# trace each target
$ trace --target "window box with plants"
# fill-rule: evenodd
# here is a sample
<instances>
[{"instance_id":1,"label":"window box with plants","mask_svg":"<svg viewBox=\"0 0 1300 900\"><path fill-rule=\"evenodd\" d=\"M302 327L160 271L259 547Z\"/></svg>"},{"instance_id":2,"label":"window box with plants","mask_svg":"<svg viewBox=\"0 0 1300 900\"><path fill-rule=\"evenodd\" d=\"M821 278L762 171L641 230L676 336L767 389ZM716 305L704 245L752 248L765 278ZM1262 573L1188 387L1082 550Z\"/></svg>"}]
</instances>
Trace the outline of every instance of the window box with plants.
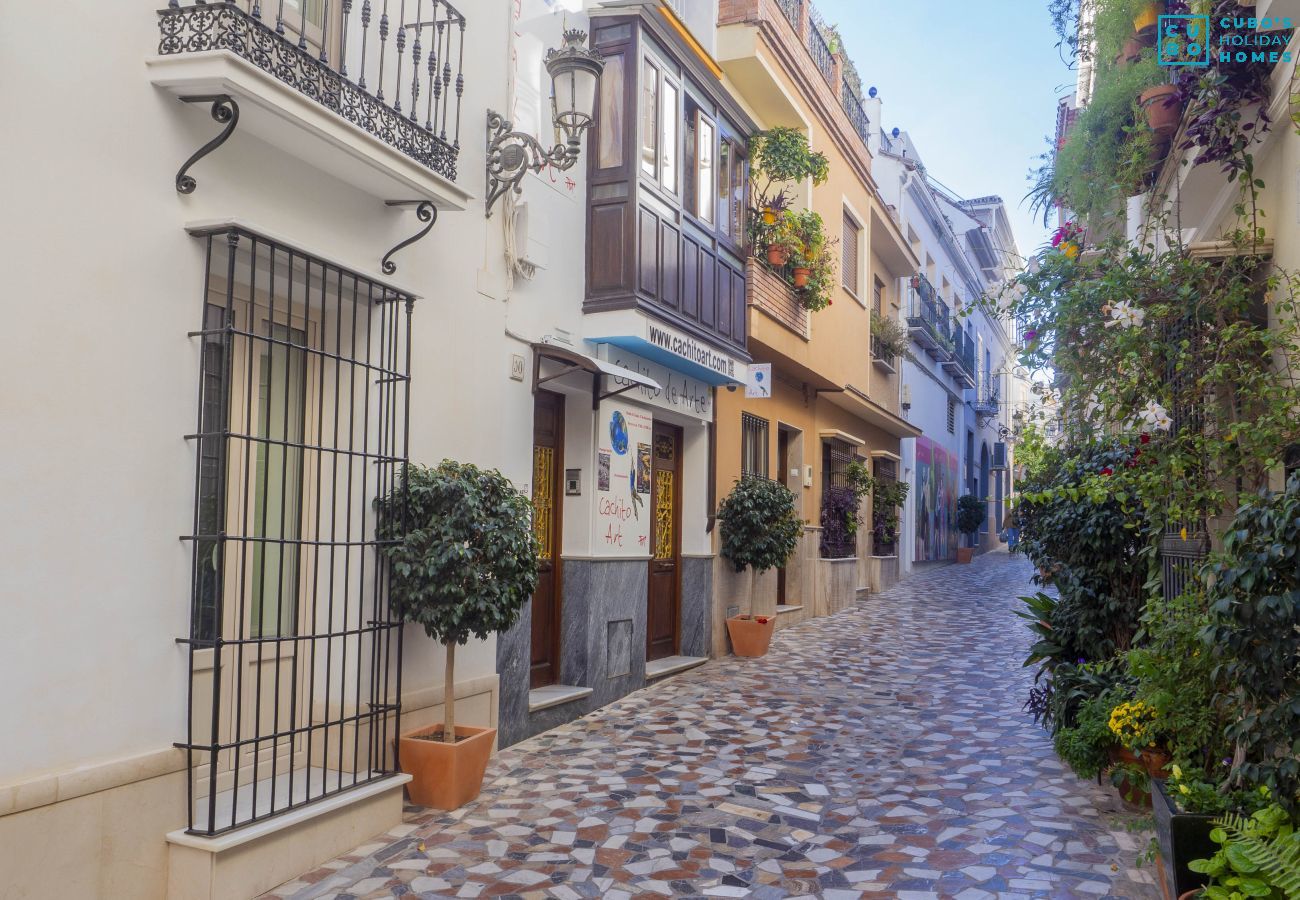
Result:
<instances>
[{"instance_id":1,"label":"window box with plants","mask_svg":"<svg viewBox=\"0 0 1300 900\"><path fill-rule=\"evenodd\" d=\"M891 374L896 373L898 360L908 358L910 354L911 337L908 328L897 319L886 317L873 310L871 314L871 351L873 362Z\"/></svg>"},{"instance_id":2,"label":"window box with plants","mask_svg":"<svg viewBox=\"0 0 1300 900\"><path fill-rule=\"evenodd\" d=\"M532 503L499 472L446 460L436 468L408 465L397 488L377 502L379 536L390 543L384 550L390 576L390 602L408 623L421 625L428 636L441 644L445 650L444 722L400 735L398 752L401 769L413 777L407 789L415 804L446 810L458 808L478 796L496 736L496 729L458 725L455 718L455 651L472 637L482 639L512 627L537 585L538 550L531 522Z\"/></svg>"},{"instance_id":3,"label":"window box with plants","mask_svg":"<svg viewBox=\"0 0 1300 900\"><path fill-rule=\"evenodd\" d=\"M747 477L738 480L732 490L719 506L717 515L721 540L721 555L733 564L736 572L751 571L751 603L753 591L753 576L786 565L797 545L803 526L795 509L796 497L784 484L766 478ZM726 623L735 654L744 657L760 657L766 654L775 628L775 615L757 615L747 614L727 618Z\"/></svg>"}]
</instances>

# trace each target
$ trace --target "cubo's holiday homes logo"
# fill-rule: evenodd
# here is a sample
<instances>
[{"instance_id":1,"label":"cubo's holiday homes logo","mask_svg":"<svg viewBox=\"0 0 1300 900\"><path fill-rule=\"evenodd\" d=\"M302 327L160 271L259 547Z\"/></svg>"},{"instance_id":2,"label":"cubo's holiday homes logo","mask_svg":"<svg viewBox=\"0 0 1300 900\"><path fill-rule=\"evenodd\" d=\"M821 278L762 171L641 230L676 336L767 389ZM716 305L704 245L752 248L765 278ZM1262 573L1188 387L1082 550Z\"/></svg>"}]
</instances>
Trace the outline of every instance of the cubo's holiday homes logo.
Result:
<instances>
[{"instance_id":1,"label":"cubo's holiday homes logo","mask_svg":"<svg viewBox=\"0 0 1300 900\"><path fill-rule=\"evenodd\" d=\"M1209 66L1212 61L1222 63L1232 62L1273 64L1291 61L1292 55L1288 47L1292 33L1292 21L1289 17L1265 18L1225 16L1214 19L1207 15L1161 15L1158 19L1157 62L1163 66Z\"/></svg>"}]
</instances>

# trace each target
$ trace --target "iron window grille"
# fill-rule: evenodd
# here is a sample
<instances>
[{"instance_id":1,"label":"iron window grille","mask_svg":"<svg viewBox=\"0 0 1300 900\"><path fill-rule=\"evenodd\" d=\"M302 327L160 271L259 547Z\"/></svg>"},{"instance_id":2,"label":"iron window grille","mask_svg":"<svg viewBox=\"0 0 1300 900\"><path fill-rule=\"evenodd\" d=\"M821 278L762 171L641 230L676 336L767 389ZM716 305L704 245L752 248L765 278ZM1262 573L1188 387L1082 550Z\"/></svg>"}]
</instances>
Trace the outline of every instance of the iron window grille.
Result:
<instances>
[{"instance_id":1,"label":"iron window grille","mask_svg":"<svg viewBox=\"0 0 1300 900\"><path fill-rule=\"evenodd\" d=\"M824 441L822 448L823 509L837 506L836 500L845 500L852 489L849 482L849 464L855 461L863 461L854 451L852 444L837 438L832 438ZM856 537L844 528L826 528L823 518L823 530L820 541L820 550L822 558L835 559L857 556Z\"/></svg>"},{"instance_id":2,"label":"iron window grille","mask_svg":"<svg viewBox=\"0 0 1300 900\"><path fill-rule=\"evenodd\" d=\"M393 489L408 458L410 323L414 298L376 281L233 225L194 232L204 243L206 258L200 331L198 417L195 498L191 611L188 733L179 747L188 750L188 831L209 836L269 818L390 775L398 769L394 742L400 723L401 622L390 612L387 570L380 563L373 500Z\"/></svg>"},{"instance_id":3,"label":"iron window grille","mask_svg":"<svg viewBox=\"0 0 1300 900\"><path fill-rule=\"evenodd\" d=\"M172 0L159 12L160 56L227 49L447 179L455 180L459 148L460 108L465 85L463 71L465 17L445 0L343 0L335 3L306 0L287 6L284 0L196 0L191 6Z\"/></svg>"},{"instance_id":4,"label":"iron window grille","mask_svg":"<svg viewBox=\"0 0 1300 900\"><path fill-rule=\"evenodd\" d=\"M896 533L891 540L884 537L884 520L888 510L877 510L873 504L873 553L878 556L889 556L896 555L898 551L898 536ZM896 460L884 457L879 457L873 460L874 477L879 481L894 483L898 482L898 470Z\"/></svg>"},{"instance_id":5,"label":"iron window grille","mask_svg":"<svg viewBox=\"0 0 1300 900\"><path fill-rule=\"evenodd\" d=\"M769 424L768 420L743 412L741 417L742 437L742 477L760 477L765 479L769 477Z\"/></svg>"}]
</instances>

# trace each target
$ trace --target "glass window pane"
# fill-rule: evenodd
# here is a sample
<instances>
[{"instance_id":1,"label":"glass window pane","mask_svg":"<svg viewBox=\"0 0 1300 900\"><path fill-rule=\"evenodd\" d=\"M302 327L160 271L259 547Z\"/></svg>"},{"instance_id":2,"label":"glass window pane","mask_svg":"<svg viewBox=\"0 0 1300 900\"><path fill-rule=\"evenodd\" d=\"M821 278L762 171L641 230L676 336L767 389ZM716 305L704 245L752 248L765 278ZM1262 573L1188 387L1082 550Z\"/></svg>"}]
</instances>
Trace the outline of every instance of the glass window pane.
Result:
<instances>
[{"instance_id":1,"label":"glass window pane","mask_svg":"<svg viewBox=\"0 0 1300 900\"><path fill-rule=\"evenodd\" d=\"M641 170L651 177L657 177L658 133L658 70L647 62L643 68L641 91Z\"/></svg>"},{"instance_id":2,"label":"glass window pane","mask_svg":"<svg viewBox=\"0 0 1300 900\"><path fill-rule=\"evenodd\" d=\"M722 233L735 237L733 230L734 222L730 209L729 198L731 187L731 146L728 141L722 140L719 147L719 158L717 184L717 209L719 228Z\"/></svg>"},{"instance_id":3,"label":"glass window pane","mask_svg":"<svg viewBox=\"0 0 1300 900\"><path fill-rule=\"evenodd\" d=\"M698 131L697 126L700 122L697 108L688 98L685 104L686 111L684 123L684 157L687 162L683 183L683 206L694 214L699 215L699 190L702 183L698 162Z\"/></svg>"},{"instance_id":4,"label":"glass window pane","mask_svg":"<svg viewBox=\"0 0 1300 900\"><path fill-rule=\"evenodd\" d=\"M621 54L607 57L600 83L600 93L598 115L598 168L616 168L623 166L624 105L622 101L624 90L624 58Z\"/></svg>"},{"instance_id":5,"label":"glass window pane","mask_svg":"<svg viewBox=\"0 0 1300 900\"><path fill-rule=\"evenodd\" d=\"M298 578L298 544L301 521L305 370L306 366L305 332L275 324L269 331L274 341L262 349L259 377L258 441L256 458L253 536L251 636L257 637L285 636L294 633Z\"/></svg>"},{"instance_id":6,"label":"glass window pane","mask_svg":"<svg viewBox=\"0 0 1300 900\"><path fill-rule=\"evenodd\" d=\"M733 160L731 175L731 191L732 201L731 206L733 223L732 232L737 241L744 241L746 237L746 182L747 176L745 159L740 153L738 147L732 144L731 149Z\"/></svg>"},{"instance_id":7,"label":"glass window pane","mask_svg":"<svg viewBox=\"0 0 1300 900\"><path fill-rule=\"evenodd\" d=\"M706 119L700 116L698 129L697 154L697 165L699 185L699 206L697 211L700 218L712 223L714 216L715 138L714 126Z\"/></svg>"},{"instance_id":8,"label":"glass window pane","mask_svg":"<svg viewBox=\"0 0 1300 900\"><path fill-rule=\"evenodd\" d=\"M665 81L663 87L661 121L662 128L661 133L662 166L660 180L663 187L673 193L677 192L678 91L675 85Z\"/></svg>"}]
</instances>

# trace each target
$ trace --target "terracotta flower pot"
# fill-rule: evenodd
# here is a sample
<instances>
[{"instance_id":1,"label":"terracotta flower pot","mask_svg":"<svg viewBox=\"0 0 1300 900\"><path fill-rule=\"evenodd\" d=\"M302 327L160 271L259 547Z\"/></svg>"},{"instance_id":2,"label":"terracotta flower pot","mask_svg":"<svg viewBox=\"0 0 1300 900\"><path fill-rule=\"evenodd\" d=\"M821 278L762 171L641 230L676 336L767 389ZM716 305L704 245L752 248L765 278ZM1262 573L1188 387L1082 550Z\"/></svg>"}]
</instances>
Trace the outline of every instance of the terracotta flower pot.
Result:
<instances>
[{"instance_id":1,"label":"terracotta flower pot","mask_svg":"<svg viewBox=\"0 0 1300 900\"><path fill-rule=\"evenodd\" d=\"M459 739L454 745L441 741L442 724L412 731L400 738L400 758L402 771L413 776L407 788L411 801L418 805L445 810L457 809L477 797L480 792L486 767L492 752L496 729L457 725L454 730ZM430 740L419 735L439 734L438 738Z\"/></svg>"},{"instance_id":2,"label":"terracotta flower pot","mask_svg":"<svg viewBox=\"0 0 1300 900\"><path fill-rule=\"evenodd\" d=\"M789 256L789 250L784 246L777 244L768 245L767 252L767 257L769 264L779 267L783 266L787 263Z\"/></svg>"},{"instance_id":3,"label":"terracotta flower pot","mask_svg":"<svg viewBox=\"0 0 1300 900\"><path fill-rule=\"evenodd\" d=\"M957 547L957 553L956 562L960 564L971 564L973 557L974 547Z\"/></svg>"},{"instance_id":4,"label":"terracotta flower pot","mask_svg":"<svg viewBox=\"0 0 1300 900\"><path fill-rule=\"evenodd\" d=\"M1202 889L1198 888L1182 893L1177 900L1192 900L1197 897L1202 893Z\"/></svg>"},{"instance_id":5,"label":"terracotta flower pot","mask_svg":"<svg viewBox=\"0 0 1300 900\"><path fill-rule=\"evenodd\" d=\"M1151 795L1149 789L1144 788L1131 776L1125 773L1120 778L1116 786L1122 800L1138 807L1150 807L1152 803ZM1109 755L1113 764L1123 764L1140 769L1144 769L1145 765L1141 755L1123 746L1118 746L1110 748Z\"/></svg>"},{"instance_id":6,"label":"terracotta flower pot","mask_svg":"<svg viewBox=\"0 0 1300 900\"><path fill-rule=\"evenodd\" d=\"M793 271L793 283L796 288L802 288L806 286L812 271L805 267L796 267Z\"/></svg>"},{"instance_id":7,"label":"terracotta flower pot","mask_svg":"<svg viewBox=\"0 0 1300 900\"><path fill-rule=\"evenodd\" d=\"M1167 780L1170 774L1168 767L1171 761L1171 756L1167 751L1160 749L1148 749L1141 752L1142 762L1150 776L1154 779Z\"/></svg>"},{"instance_id":8,"label":"terracotta flower pot","mask_svg":"<svg viewBox=\"0 0 1300 900\"><path fill-rule=\"evenodd\" d=\"M1182 114L1182 106L1178 96L1178 90L1174 85L1164 84L1144 90L1139 97L1139 103L1143 110L1149 127L1159 135L1169 135L1176 131Z\"/></svg>"},{"instance_id":9,"label":"terracotta flower pot","mask_svg":"<svg viewBox=\"0 0 1300 900\"><path fill-rule=\"evenodd\" d=\"M726 624L735 655L745 657L760 657L766 654L775 628L775 616L754 616L742 615L726 619Z\"/></svg>"},{"instance_id":10,"label":"terracotta flower pot","mask_svg":"<svg viewBox=\"0 0 1300 900\"><path fill-rule=\"evenodd\" d=\"M1116 58L1117 65L1122 66L1128 66L1140 60L1141 54L1144 47L1143 41L1138 36L1134 36L1126 40Z\"/></svg>"}]
</instances>

